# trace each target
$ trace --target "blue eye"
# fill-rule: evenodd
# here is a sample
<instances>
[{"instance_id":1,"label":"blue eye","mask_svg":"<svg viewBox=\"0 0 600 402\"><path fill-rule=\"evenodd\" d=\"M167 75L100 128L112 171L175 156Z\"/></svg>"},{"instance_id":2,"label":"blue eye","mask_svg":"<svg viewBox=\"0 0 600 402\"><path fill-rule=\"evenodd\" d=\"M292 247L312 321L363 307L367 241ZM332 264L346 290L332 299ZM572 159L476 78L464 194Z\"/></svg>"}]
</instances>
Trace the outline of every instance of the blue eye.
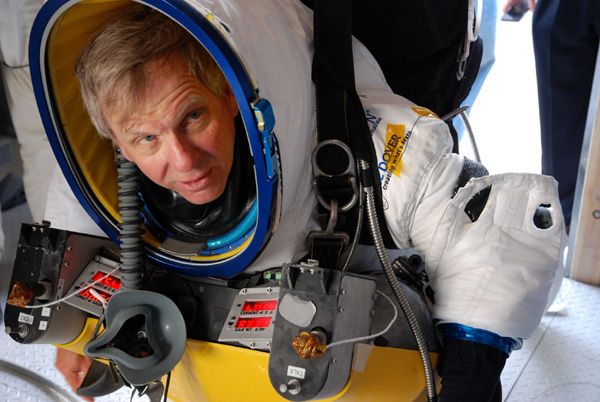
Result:
<instances>
[{"instance_id":1,"label":"blue eye","mask_svg":"<svg viewBox=\"0 0 600 402\"><path fill-rule=\"evenodd\" d=\"M143 136L142 139L145 142L151 142L155 140L157 136L150 134L147 135Z\"/></svg>"},{"instance_id":2,"label":"blue eye","mask_svg":"<svg viewBox=\"0 0 600 402\"><path fill-rule=\"evenodd\" d=\"M201 111L195 110L197 111L193 111L189 113L188 112L187 118L191 120L196 120L200 118L202 114Z\"/></svg>"}]
</instances>

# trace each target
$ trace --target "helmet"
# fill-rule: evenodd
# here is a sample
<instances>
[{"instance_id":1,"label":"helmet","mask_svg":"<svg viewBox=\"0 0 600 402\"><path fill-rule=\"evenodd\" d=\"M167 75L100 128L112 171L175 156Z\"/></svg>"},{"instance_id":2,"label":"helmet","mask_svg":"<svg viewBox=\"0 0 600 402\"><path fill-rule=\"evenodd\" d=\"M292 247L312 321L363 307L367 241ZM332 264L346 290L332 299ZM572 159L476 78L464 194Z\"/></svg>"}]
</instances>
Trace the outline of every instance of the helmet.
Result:
<instances>
[{"instance_id":1,"label":"helmet","mask_svg":"<svg viewBox=\"0 0 600 402\"><path fill-rule=\"evenodd\" d=\"M193 205L174 192L156 185L142 174L139 188L143 206L145 256L155 265L187 275L231 277L248 267L265 246L277 224L280 215L281 185L277 140L273 132L274 118L269 101L258 96L258 87L246 68L229 36L227 26L196 1L162 0L127 1L123 0L99 1L87 0L50 0L44 4L34 23L30 39L30 66L34 90L40 113L48 138L62 171L78 200L90 216L113 241L118 242L120 220L115 151L111 142L100 137L92 125L80 97L74 65L82 47L105 22L126 8L138 3L157 10L180 25L202 44L218 65L231 87L239 108L236 126L235 158L225 191L217 200L205 205Z\"/></svg>"}]
</instances>

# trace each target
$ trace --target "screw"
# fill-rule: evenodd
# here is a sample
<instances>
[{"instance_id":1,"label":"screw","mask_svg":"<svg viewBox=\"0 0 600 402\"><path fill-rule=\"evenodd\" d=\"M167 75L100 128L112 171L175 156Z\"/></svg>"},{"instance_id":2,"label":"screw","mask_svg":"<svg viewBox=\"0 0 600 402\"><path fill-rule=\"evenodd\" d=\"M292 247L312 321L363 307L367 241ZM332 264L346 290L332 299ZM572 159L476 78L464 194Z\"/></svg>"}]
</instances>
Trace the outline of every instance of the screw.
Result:
<instances>
[{"instance_id":1,"label":"screw","mask_svg":"<svg viewBox=\"0 0 600 402\"><path fill-rule=\"evenodd\" d=\"M302 388L302 385L300 381L296 379L293 379L288 382L287 386L288 390L291 395L295 395L299 394Z\"/></svg>"},{"instance_id":2,"label":"screw","mask_svg":"<svg viewBox=\"0 0 600 402\"><path fill-rule=\"evenodd\" d=\"M268 294L271 294L272 292L272 288L268 287L266 290L267 295Z\"/></svg>"},{"instance_id":3,"label":"screw","mask_svg":"<svg viewBox=\"0 0 600 402\"><path fill-rule=\"evenodd\" d=\"M72 247L71 246L67 246L66 251L68 252L72 251ZM95 257L96 262L98 259L98 257Z\"/></svg>"},{"instance_id":4,"label":"screw","mask_svg":"<svg viewBox=\"0 0 600 402\"><path fill-rule=\"evenodd\" d=\"M240 290L240 294L243 295L247 294L247 290L248 289L244 288Z\"/></svg>"},{"instance_id":5,"label":"screw","mask_svg":"<svg viewBox=\"0 0 600 402\"><path fill-rule=\"evenodd\" d=\"M141 330L139 331L138 331L137 335L138 339L145 340L143 339L147 339L147 335L145 331Z\"/></svg>"},{"instance_id":6,"label":"screw","mask_svg":"<svg viewBox=\"0 0 600 402\"><path fill-rule=\"evenodd\" d=\"M592 214L595 219L600 219L600 210L594 210Z\"/></svg>"},{"instance_id":7,"label":"screw","mask_svg":"<svg viewBox=\"0 0 600 402\"><path fill-rule=\"evenodd\" d=\"M19 337L24 339L25 338L28 336L29 332L29 328L28 326L24 324L20 324L17 329L17 333Z\"/></svg>"}]
</instances>

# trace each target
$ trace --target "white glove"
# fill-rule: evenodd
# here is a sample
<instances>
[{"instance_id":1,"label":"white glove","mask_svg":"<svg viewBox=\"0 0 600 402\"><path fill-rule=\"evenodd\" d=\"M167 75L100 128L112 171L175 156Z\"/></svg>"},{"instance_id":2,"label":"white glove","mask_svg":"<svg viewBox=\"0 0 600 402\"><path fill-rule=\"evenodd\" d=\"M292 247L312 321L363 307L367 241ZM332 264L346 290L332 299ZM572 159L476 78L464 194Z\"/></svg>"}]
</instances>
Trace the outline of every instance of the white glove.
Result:
<instances>
[{"instance_id":1,"label":"white glove","mask_svg":"<svg viewBox=\"0 0 600 402\"><path fill-rule=\"evenodd\" d=\"M546 307L553 284L560 283L562 276L561 256L565 241L564 223L558 198L556 181L552 177L530 174L503 174L472 179L461 189L447 206L440 220L426 255L426 262L432 285L436 293L434 316L444 322L453 322L491 331L499 335L514 338L526 338L530 336L538 324ZM464 212L465 206L474 195L490 185L491 191L485 207L477 220L473 223ZM547 229L541 229L535 226L533 219L536 210L539 205L549 205L553 225Z\"/></svg>"}]
</instances>

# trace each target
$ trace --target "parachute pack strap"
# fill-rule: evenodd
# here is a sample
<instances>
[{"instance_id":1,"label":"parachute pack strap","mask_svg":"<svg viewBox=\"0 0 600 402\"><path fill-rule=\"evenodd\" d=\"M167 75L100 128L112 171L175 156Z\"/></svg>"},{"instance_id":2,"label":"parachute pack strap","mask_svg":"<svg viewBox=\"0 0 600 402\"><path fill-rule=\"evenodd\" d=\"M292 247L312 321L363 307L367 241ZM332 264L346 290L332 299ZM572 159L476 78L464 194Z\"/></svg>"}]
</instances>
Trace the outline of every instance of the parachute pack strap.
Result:
<instances>
[{"instance_id":1,"label":"parachute pack strap","mask_svg":"<svg viewBox=\"0 0 600 402\"><path fill-rule=\"evenodd\" d=\"M316 88L318 143L341 141L348 146L355 160L377 161L375 152L363 107L355 87L354 65L352 47L352 26L353 4L352 0L317 0L313 2L314 20L314 33L315 53L313 63L313 78ZM341 206L348 205L354 195L355 187L350 176L342 174L332 174L328 176L315 177L315 190L319 196L326 200L336 198ZM322 170L328 172L343 172L348 163L347 155L339 148L329 147L317 163ZM380 185L374 185L376 208L382 224L382 233L386 247L396 248L383 218L383 205ZM355 205L350 211L342 211L344 217L338 220L336 231L353 232L357 222L358 209ZM362 180L364 185L379 183L379 176L375 168L356 180Z\"/></svg>"}]
</instances>

